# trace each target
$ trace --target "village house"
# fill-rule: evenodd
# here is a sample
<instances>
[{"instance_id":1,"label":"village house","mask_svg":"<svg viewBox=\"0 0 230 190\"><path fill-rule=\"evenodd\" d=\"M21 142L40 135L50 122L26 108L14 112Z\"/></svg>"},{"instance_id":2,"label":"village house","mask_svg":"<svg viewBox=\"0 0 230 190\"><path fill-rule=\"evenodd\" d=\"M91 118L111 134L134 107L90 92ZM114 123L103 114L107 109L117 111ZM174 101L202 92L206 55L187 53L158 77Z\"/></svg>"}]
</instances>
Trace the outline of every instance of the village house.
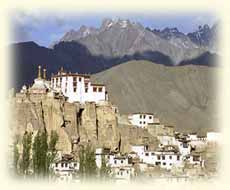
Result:
<instances>
[{"instance_id":1,"label":"village house","mask_svg":"<svg viewBox=\"0 0 230 190\"><path fill-rule=\"evenodd\" d=\"M159 119L155 117L152 113L133 113L128 116L129 121L133 124L132 125L142 128L146 128L149 124L158 123L159 123Z\"/></svg>"},{"instance_id":2,"label":"village house","mask_svg":"<svg viewBox=\"0 0 230 190\"><path fill-rule=\"evenodd\" d=\"M137 145L132 145L131 148L131 152L133 152L137 154L137 155L140 159L142 162L142 158L144 155L145 151L149 150L148 149L148 146L144 144L141 144Z\"/></svg>"},{"instance_id":3,"label":"village house","mask_svg":"<svg viewBox=\"0 0 230 190\"><path fill-rule=\"evenodd\" d=\"M151 164L156 166L160 166L162 168L170 170L173 166L178 167L182 166L183 162L182 156L179 152L175 146L173 146L167 145L169 146L165 146L154 151L147 151L145 152L143 158L142 156L143 162L144 163Z\"/></svg>"},{"instance_id":4,"label":"village house","mask_svg":"<svg viewBox=\"0 0 230 190\"><path fill-rule=\"evenodd\" d=\"M188 136L187 140L191 141L190 142L189 144L194 148L201 148L206 146L207 144L207 142L206 137L200 136L196 134L198 133L192 133L188 134Z\"/></svg>"},{"instance_id":5,"label":"village house","mask_svg":"<svg viewBox=\"0 0 230 190\"><path fill-rule=\"evenodd\" d=\"M57 181L61 181L70 182L73 180L74 180L76 173L79 169L79 162L75 161L71 155L67 155L67 154L62 156L61 160L55 162L51 164L50 168L52 169L54 173L57 180Z\"/></svg>"},{"instance_id":6,"label":"village house","mask_svg":"<svg viewBox=\"0 0 230 190\"><path fill-rule=\"evenodd\" d=\"M98 168L101 168L102 159L103 155L106 163L106 164L112 168L115 167L122 167L131 166L128 155L122 155L119 153L112 152L108 149L102 148L97 148L95 153L96 159L96 164Z\"/></svg>"},{"instance_id":7,"label":"village house","mask_svg":"<svg viewBox=\"0 0 230 190\"><path fill-rule=\"evenodd\" d=\"M177 139L177 145L179 149L179 152L184 156L189 155L191 152L191 145L188 143L191 141L184 139Z\"/></svg>"},{"instance_id":8,"label":"village house","mask_svg":"<svg viewBox=\"0 0 230 190\"><path fill-rule=\"evenodd\" d=\"M159 140L160 144L165 145L176 145L176 140L174 136L168 135L158 135L157 138Z\"/></svg>"},{"instance_id":9,"label":"village house","mask_svg":"<svg viewBox=\"0 0 230 190\"><path fill-rule=\"evenodd\" d=\"M123 167L116 167L112 169L113 175L114 173L114 177L116 181L116 182L125 181L123 180L127 181L131 180L131 178L135 175L134 168L130 166L127 166Z\"/></svg>"},{"instance_id":10,"label":"village house","mask_svg":"<svg viewBox=\"0 0 230 190\"><path fill-rule=\"evenodd\" d=\"M220 141L220 133L216 132L207 132L207 142L210 143L219 143Z\"/></svg>"},{"instance_id":11,"label":"village house","mask_svg":"<svg viewBox=\"0 0 230 190\"><path fill-rule=\"evenodd\" d=\"M187 160L188 160L190 164L197 165L201 165L199 166L204 167L204 159L203 161L200 155L201 154L194 153L190 154L187 158Z\"/></svg>"}]
</instances>

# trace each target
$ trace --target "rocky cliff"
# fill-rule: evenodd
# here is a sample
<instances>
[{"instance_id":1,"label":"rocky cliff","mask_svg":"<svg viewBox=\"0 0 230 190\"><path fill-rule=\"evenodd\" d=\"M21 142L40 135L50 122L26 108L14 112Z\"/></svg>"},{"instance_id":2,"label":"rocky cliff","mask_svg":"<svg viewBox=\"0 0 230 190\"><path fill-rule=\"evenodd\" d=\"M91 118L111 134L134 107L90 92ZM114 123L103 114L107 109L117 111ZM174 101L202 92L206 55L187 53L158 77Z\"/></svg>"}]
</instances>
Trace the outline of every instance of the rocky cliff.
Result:
<instances>
[{"instance_id":1,"label":"rocky cliff","mask_svg":"<svg viewBox=\"0 0 230 190\"><path fill-rule=\"evenodd\" d=\"M25 131L30 131L35 134L41 128L45 128L50 136L51 130L55 130L58 134L59 140L56 148L65 153L73 152L78 150L79 146L90 142L95 147L107 147L113 150L121 150L122 152L126 152L130 150L130 144L139 143L146 143L146 140L151 139L155 142L149 133L143 129L138 129L130 125L122 126L118 123L119 114L117 108L109 102L104 102L100 104L96 104L93 102L88 102L84 104L74 103L69 103L61 98L56 99L45 95L43 96L23 94L18 93L17 96L10 99L9 104L11 107L11 113L12 119L10 123L11 134L13 138L17 136L20 142Z\"/></svg>"}]
</instances>

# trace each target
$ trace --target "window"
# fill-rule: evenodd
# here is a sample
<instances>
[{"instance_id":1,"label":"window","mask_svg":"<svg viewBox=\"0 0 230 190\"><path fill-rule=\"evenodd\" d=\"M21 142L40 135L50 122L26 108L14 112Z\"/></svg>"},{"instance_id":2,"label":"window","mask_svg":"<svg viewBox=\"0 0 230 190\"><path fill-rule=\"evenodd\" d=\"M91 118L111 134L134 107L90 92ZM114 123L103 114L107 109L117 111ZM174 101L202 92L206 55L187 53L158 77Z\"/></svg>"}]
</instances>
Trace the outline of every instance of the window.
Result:
<instances>
[{"instance_id":1,"label":"window","mask_svg":"<svg viewBox=\"0 0 230 190\"><path fill-rule=\"evenodd\" d=\"M188 148L188 144L187 143L183 143L183 148Z\"/></svg>"},{"instance_id":2,"label":"window","mask_svg":"<svg viewBox=\"0 0 230 190\"><path fill-rule=\"evenodd\" d=\"M93 92L97 92L97 88L95 87L93 87Z\"/></svg>"},{"instance_id":3,"label":"window","mask_svg":"<svg viewBox=\"0 0 230 190\"><path fill-rule=\"evenodd\" d=\"M74 86L73 91L76 92L77 90L76 86L75 88Z\"/></svg>"},{"instance_id":4,"label":"window","mask_svg":"<svg viewBox=\"0 0 230 190\"><path fill-rule=\"evenodd\" d=\"M159 165L162 163L160 162L157 162L155 163L157 167Z\"/></svg>"},{"instance_id":5,"label":"window","mask_svg":"<svg viewBox=\"0 0 230 190\"><path fill-rule=\"evenodd\" d=\"M73 82L73 86L76 87L77 86L77 82Z\"/></svg>"},{"instance_id":6,"label":"window","mask_svg":"<svg viewBox=\"0 0 230 190\"><path fill-rule=\"evenodd\" d=\"M140 118L142 118L142 115L140 115Z\"/></svg>"},{"instance_id":7,"label":"window","mask_svg":"<svg viewBox=\"0 0 230 190\"><path fill-rule=\"evenodd\" d=\"M73 77L73 81L76 82L77 81L77 77Z\"/></svg>"},{"instance_id":8,"label":"window","mask_svg":"<svg viewBox=\"0 0 230 190\"><path fill-rule=\"evenodd\" d=\"M149 153L145 153L145 156L149 156Z\"/></svg>"},{"instance_id":9,"label":"window","mask_svg":"<svg viewBox=\"0 0 230 190\"><path fill-rule=\"evenodd\" d=\"M142 124L142 121L140 121L140 124Z\"/></svg>"},{"instance_id":10,"label":"window","mask_svg":"<svg viewBox=\"0 0 230 190\"><path fill-rule=\"evenodd\" d=\"M177 159L178 160L180 160L180 156L178 154Z\"/></svg>"},{"instance_id":11,"label":"window","mask_svg":"<svg viewBox=\"0 0 230 190\"><path fill-rule=\"evenodd\" d=\"M127 175L129 173L128 169L127 171Z\"/></svg>"},{"instance_id":12,"label":"window","mask_svg":"<svg viewBox=\"0 0 230 190\"><path fill-rule=\"evenodd\" d=\"M82 78L80 77L79 77L79 81L80 83Z\"/></svg>"},{"instance_id":13,"label":"window","mask_svg":"<svg viewBox=\"0 0 230 190\"><path fill-rule=\"evenodd\" d=\"M152 116L149 116L149 119L152 119Z\"/></svg>"},{"instance_id":14,"label":"window","mask_svg":"<svg viewBox=\"0 0 230 190\"><path fill-rule=\"evenodd\" d=\"M169 159L172 159L172 156L169 156Z\"/></svg>"},{"instance_id":15,"label":"window","mask_svg":"<svg viewBox=\"0 0 230 190\"><path fill-rule=\"evenodd\" d=\"M199 156L193 156L193 161L199 161Z\"/></svg>"},{"instance_id":16,"label":"window","mask_svg":"<svg viewBox=\"0 0 230 190\"><path fill-rule=\"evenodd\" d=\"M121 163L123 163L123 160L121 160Z\"/></svg>"},{"instance_id":17,"label":"window","mask_svg":"<svg viewBox=\"0 0 230 190\"><path fill-rule=\"evenodd\" d=\"M74 163L74 167L78 166L77 165L77 163Z\"/></svg>"},{"instance_id":18,"label":"window","mask_svg":"<svg viewBox=\"0 0 230 190\"><path fill-rule=\"evenodd\" d=\"M154 154L152 151L151 155L153 156Z\"/></svg>"},{"instance_id":19,"label":"window","mask_svg":"<svg viewBox=\"0 0 230 190\"><path fill-rule=\"evenodd\" d=\"M143 124L147 123L145 122L144 120Z\"/></svg>"},{"instance_id":20,"label":"window","mask_svg":"<svg viewBox=\"0 0 230 190\"><path fill-rule=\"evenodd\" d=\"M116 162L118 161L114 160L114 164L118 163Z\"/></svg>"},{"instance_id":21,"label":"window","mask_svg":"<svg viewBox=\"0 0 230 190\"><path fill-rule=\"evenodd\" d=\"M68 163L65 163L65 167L68 167Z\"/></svg>"},{"instance_id":22,"label":"window","mask_svg":"<svg viewBox=\"0 0 230 190\"><path fill-rule=\"evenodd\" d=\"M159 160L161 159L159 154L157 157L158 161Z\"/></svg>"},{"instance_id":23,"label":"window","mask_svg":"<svg viewBox=\"0 0 230 190\"><path fill-rule=\"evenodd\" d=\"M99 87L98 90L100 92L102 92L102 87Z\"/></svg>"},{"instance_id":24,"label":"window","mask_svg":"<svg viewBox=\"0 0 230 190\"><path fill-rule=\"evenodd\" d=\"M58 163L54 164L57 166L55 167L58 167Z\"/></svg>"},{"instance_id":25,"label":"window","mask_svg":"<svg viewBox=\"0 0 230 190\"><path fill-rule=\"evenodd\" d=\"M162 158L162 160L165 160L165 155L163 155Z\"/></svg>"},{"instance_id":26,"label":"window","mask_svg":"<svg viewBox=\"0 0 230 190\"><path fill-rule=\"evenodd\" d=\"M64 167L64 163L61 163L61 167Z\"/></svg>"},{"instance_id":27,"label":"window","mask_svg":"<svg viewBox=\"0 0 230 190\"><path fill-rule=\"evenodd\" d=\"M164 167L166 164L164 161L163 163Z\"/></svg>"},{"instance_id":28,"label":"window","mask_svg":"<svg viewBox=\"0 0 230 190\"><path fill-rule=\"evenodd\" d=\"M143 117L145 120L146 116L146 115L144 115Z\"/></svg>"},{"instance_id":29,"label":"window","mask_svg":"<svg viewBox=\"0 0 230 190\"><path fill-rule=\"evenodd\" d=\"M89 92L88 91L88 88L85 88L85 93Z\"/></svg>"}]
</instances>

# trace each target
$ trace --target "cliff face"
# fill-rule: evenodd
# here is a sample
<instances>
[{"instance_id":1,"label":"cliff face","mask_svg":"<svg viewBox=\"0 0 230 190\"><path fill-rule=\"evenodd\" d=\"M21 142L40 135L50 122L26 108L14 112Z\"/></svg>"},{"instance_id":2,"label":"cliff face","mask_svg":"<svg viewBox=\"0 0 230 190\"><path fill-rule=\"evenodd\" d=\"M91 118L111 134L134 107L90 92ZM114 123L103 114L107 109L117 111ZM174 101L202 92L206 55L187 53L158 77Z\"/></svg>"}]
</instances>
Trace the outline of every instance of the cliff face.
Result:
<instances>
[{"instance_id":1,"label":"cliff face","mask_svg":"<svg viewBox=\"0 0 230 190\"><path fill-rule=\"evenodd\" d=\"M51 97L34 95L17 94L17 96L10 99L11 113L12 119L10 123L12 135L13 139L16 134L19 138L19 143L22 139L23 133L26 131L31 131L35 134L41 128L45 128L50 136L51 130L55 130L59 136L59 141L56 148L64 153L68 153L72 151L78 151L79 145L83 145L87 143L91 143L96 147L107 147L113 150L120 148L121 152L126 152L130 150L130 144L142 143L151 138L147 131L130 126L119 126L118 119L119 115L117 112L117 108L113 106L110 102L105 102L101 104L96 104L93 102L88 102L83 105L76 103L69 103L62 99L55 99Z\"/></svg>"}]
</instances>

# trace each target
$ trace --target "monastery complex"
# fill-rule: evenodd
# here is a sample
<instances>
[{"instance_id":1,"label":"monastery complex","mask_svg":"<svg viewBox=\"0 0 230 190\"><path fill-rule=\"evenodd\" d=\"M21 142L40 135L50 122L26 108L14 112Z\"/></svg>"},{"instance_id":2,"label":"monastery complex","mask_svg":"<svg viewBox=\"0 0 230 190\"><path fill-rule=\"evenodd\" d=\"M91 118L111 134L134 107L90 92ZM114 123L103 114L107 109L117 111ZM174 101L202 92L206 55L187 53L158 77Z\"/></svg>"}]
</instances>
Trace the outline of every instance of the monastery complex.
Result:
<instances>
[{"instance_id":1,"label":"monastery complex","mask_svg":"<svg viewBox=\"0 0 230 190\"><path fill-rule=\"evenodd\" d=\"M56 176L55 180L59 182L64 181L68 182L79 181L77 174L79 170L79 158L77 154L79 147L87 143L92 143L95 149L95 161L98 168L102 167L102 158L104 157L106 161L106 165L111 168L111 175L115 182L126 182L139 178L145 178L151 180L163 177L173 179L181 179L185 180L203 177L209 177L215 175L218 166L207 151L214 150L220 143L220 133L211 131L204 136L194 133L188 133L186 134L175 131L174 127L163 124L156 114L139 112L121 116L118 108L109 101L109 95L104 84L94 84L90 79L90 75L67 72L62 68L48 80L46 76L46 69L42 69L39 65L38 70L38 75L31 87L23 86L19 93L10 101L14 108L15 121L12 125L16 128L22 130L30 130L35 131L42 126L46 127L48 132L52 129L57 130L60 137L60 141L58 145L58 155L56 161L50 166ZM22 132L14 130L14 133L20 134Z\"/></svg>"}]
</instances>

